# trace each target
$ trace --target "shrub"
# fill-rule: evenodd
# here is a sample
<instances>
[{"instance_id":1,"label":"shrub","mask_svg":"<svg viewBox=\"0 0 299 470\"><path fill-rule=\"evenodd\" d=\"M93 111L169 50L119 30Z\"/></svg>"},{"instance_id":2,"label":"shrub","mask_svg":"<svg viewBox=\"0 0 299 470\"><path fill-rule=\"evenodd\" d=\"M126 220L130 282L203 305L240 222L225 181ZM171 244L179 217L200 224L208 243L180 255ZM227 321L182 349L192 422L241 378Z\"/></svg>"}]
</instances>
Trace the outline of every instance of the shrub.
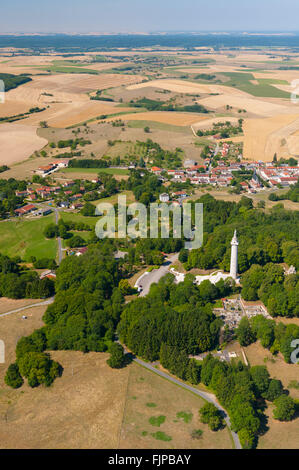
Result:
<instances>
[{"instance_id":1,"label":"shrub","mask_svg":"<svg viewBox=\"0 0 299 470\"><path fill-rule=\"evenodd\" d=\"M16 389L22 386L24 382L22 377L19 371L18 365L16 363L12 363L8 368L8 369L5 376L5 383L9 386L15 389Z\"/></svg>"}]
</instances>

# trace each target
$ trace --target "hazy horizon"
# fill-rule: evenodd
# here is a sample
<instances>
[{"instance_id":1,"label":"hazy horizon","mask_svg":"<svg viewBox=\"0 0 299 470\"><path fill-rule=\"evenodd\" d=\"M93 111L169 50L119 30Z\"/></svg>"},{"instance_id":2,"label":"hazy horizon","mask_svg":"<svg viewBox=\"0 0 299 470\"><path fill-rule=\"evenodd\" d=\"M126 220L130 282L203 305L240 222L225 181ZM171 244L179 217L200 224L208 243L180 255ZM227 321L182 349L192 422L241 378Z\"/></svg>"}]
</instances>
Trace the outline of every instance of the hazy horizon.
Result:
<instances>
[{"instance_id":1,"label":"hazy horizon","mask_svg":"<svg viewBox=\"0 0 299 470\"><path fill-rule=\"evenodd\" d=\"M298 31L298 24L299 4L297 0L285 0L282 5L281 0L253 0L248 4L235 0L211 0L208 5L204 0L185 0L183 5L181 0L164 0L162 4L159 0L86 0L82 2L78 0L56 0L40 2L36 0L27 0L25 6L22 0L12 0L1 7L0 34L15 34L20 33L31 34L57 34L61 33L70 34L74 33L83 34L93 33L102 34L177 32L247 32L274 32L283 33Z\"/></svg>"}]
</instances>

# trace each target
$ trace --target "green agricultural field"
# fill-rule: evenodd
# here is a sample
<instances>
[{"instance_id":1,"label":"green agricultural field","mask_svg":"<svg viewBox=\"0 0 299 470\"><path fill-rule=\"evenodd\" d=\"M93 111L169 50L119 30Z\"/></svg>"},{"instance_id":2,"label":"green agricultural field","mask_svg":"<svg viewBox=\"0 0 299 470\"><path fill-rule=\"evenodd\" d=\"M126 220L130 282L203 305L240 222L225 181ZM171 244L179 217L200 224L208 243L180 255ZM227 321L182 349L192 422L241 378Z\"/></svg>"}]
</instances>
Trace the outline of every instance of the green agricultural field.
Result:
<instances>
[{"instance_id":1,"label":"green agricultural field","mask_svg":"<svg viewBox=\"0 0 299 470\"><path fill-rule=\"evenodd\" d=\"M226 86L233 87L257 97L289 98L289 93L278 89L272 86L271 84L287 84L287 82L281 80L271 79L257 79L258 85L250 82L256 80L254 76L250 73L228 72L224 72L220 74L230 79L223 84Z\"/></svg>"},{"instance_id":2,"label":"green agricultural field","mask_svg":"<svg viewBox=\"0 0 299 470\"><path fill-rule=\"evenodd\" d=\"M134 120L132 121L128 121L128 127L131 128L143 128L148 127L151 129L155 129L164 131L175 132L186 134L190 134L190 127L177 126L165 123L158 122L147 120L149 121L142 121Z\"/></svg>"},{"instance_id":3,"label":"green agricultural field","mask_svg":"<svg viewBox=\"0 0 299 470\"><path fill-rule=\"evenodd\" d=\"M49 65L51 66L41 66L43 67L38 66L37 69L47 71L53 73L61 73L80 74L92 74L97 75L100 73L96 70L84 68L80 66L75 67L69 66Z\"/></svg>"},{"instance_id":4,"label":"green agricultural field","mask_svg":"<svg viewBox=\"0 0 299 470\"><path fill-rule=\"evenodd\" d=\"M45 228L48 224L53 223L55 219L54 214L42 218L32 219L26 219L22 218L13 220L9 220L0 222L1 253L10 256L10 257L19 256L26 261L30 261L30 257L34 256L37 258L55 258L57 250L57 243L55 239L48 240L44 237L43 232Z\"/></svg>"},{"instance_id":5,"label":"green agricultural field","mask_svg":"<svg viewBox=\"0 0 299 470\"><path fill-rule=\"evenodd\" d=\"M285 80L281 80L277 79L265 78L267 79L258 79L258 82L261 84L265 84L272 85L270 84L283 85L288 85L289 83L289 82Z\"/></svg>"}]
</instances>

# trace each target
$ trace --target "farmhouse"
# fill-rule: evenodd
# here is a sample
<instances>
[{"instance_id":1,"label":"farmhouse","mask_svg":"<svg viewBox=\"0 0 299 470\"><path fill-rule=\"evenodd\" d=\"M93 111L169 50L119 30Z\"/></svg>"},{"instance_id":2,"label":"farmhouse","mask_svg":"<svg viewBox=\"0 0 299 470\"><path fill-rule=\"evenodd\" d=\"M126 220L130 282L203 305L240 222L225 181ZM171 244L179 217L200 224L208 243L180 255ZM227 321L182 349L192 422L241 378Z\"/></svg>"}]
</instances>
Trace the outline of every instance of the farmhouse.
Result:
<instances>
[{"instance_id":1,"label":"farmhouse","mask_svg":"<svg viewBox=\"0 0 299 470\"><path fill-rule=\"evenodd\" d=\"M38 209L34 206L35 205L29 204L15 210L15 214L18 216L25 215L30 213Z\"/></svg>"},{"instance_id":2,"label":"farmhouse","mask_svg":"<svg viewBox=\"0 0 299 470\"><path fill-rule=\"evenodd\" d=\"M152 173L157 174L155 175L160 175L163 170L161 168L157 167L156 168L155 166L151 168Z\"/></svg>"}]
</instances>

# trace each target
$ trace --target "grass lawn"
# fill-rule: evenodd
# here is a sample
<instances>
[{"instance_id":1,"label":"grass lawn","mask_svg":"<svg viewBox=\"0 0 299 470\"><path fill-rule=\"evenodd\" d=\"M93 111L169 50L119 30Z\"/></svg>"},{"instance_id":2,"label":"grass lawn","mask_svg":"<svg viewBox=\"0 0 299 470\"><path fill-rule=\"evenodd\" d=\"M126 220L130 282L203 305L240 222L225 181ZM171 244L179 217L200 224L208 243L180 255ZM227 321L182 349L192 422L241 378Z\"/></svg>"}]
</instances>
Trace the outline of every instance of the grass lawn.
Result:
<instances>
[{"instance_id":1,"label":"grass lawn","mask_svg":"<svg viewBox=\"0 0 299 470\"><path fill-rule=\"evenodd\" d=\"M57 244L56 239L47 240L42 233L47 225L55 221L54 213L45 217L36 219L26 219L22 218L15 220L2 221L0 224L1 253L12 257L19 256L26 261L30 261L30 257L34 256L37 258L56 258Z\"/></svg>"},{"instance_id":2,"label":"grass lawn","mask_svg":"<svg viewBox=\"0 0 299 470\"><path fill-rule=\"evenodd\" d=\"M60 211L59 213L60 215L60 219L65 221L68 222L68 221L73 222L82 222L94 227L98 219L98 217L86 217L79 213L69 212L64 212ZM80 231L76 233L80 234ZM87 232L90 233L92 232Z\"/></svg>"},{"instance_id":3,"label":"grass lawn","mask_svg":"<svg viewBox=\"0 0 299 470\"><path fill-rule=\"evenodd\" d=\"M123 196L125 195L127 199L127 204L131 204L131 203L135 202L135 198L133 192L131 191L122 191L122 192L106 198L101 199L94 201L92 201L92 204L96 205L100 203L108 203L115 204L118 202L118 198L119 196Z\"/></svg>"}]
</instances>

